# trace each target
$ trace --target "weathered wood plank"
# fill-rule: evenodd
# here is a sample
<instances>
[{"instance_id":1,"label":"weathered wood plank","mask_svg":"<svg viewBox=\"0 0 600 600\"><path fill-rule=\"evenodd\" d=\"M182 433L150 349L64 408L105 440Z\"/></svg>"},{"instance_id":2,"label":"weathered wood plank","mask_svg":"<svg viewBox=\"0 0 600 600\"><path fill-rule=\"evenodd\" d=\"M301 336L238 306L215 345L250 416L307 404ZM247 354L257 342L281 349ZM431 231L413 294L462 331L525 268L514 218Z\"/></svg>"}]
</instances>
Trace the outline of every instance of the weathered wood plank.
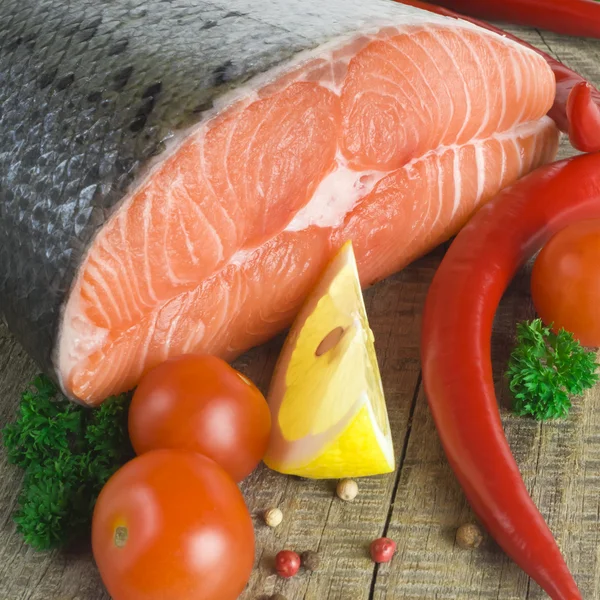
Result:
<instances>
[{"instance_id":1,"label":"weathered wood plank","mask_svg":"<svg viewBox=\"0 0 600 600\"><path fill-rule=\"evenodd\" d=\"M260 550L259 568L254 574L243 599L248 600L276 592L285 592L287 599L304 598L308 600L367 600L370 596L370 587L374 569L366 551L371 540L381 535L388 515L390 501L396 482L395 475L361 479L359 501L345 504L335 497L335 482L317 481L282 477L263 467L244 486L250 508L257 516L257 537ZM376 286L366 294L367 309L370 315L388 401L390 422L394 437L396 454L398 461L402 452L415 390L419 377L418 335L420 314L413 308L423 303L427 286L441 255L439 251L419 261L409 269ZM272 561L275 553L283 548L319 551L324 564L319 574L305 575L286 582L273 575ZM287 520L275 532L261 524L261 512L278 502Z\"/></svg>"},{"instance_id":2,"label":"weathered wood plank","mask_svg":"<svg viewBox=\"0 0 600 600\"><path fill-rule=\"evenodd\" d=\"M454 538L457 527L466 522L476 521L471 512L444 456L422 390L420 390L403 469L395 501L389 535L399 542L399 554L391 565L382 567L378 573L374 598L378 600L397 598L415 599L419 598L518 599L527 597L529 583L527 578L489 538L478 551L463 551L455 545ZM540 445L540 426L531 420L512 417L506 407L509 403L502 375L511 348L514 323L533 316L527 293L527 272L522 272L512 286L499 311L493 343L495 375L506 432L527 483L531 485L535 478Z\"/></svg>"},{"instance_id":3,"label":"weathered wood plank","mask_svg":"<svg viewBox=\"0 0 600 600\"><path fill-rule=\"evenodd\" d=\"M382 566L377 573L373 599L464 598L532 599L546 597L540 588L526 577L491 540L476 552L461 551L454 544L454 534L460 523L475 520L445 459L422 393L418 398L406 456L395 498L389 534L400 542L398 556L391 565ZM599 597L600 551L598 547L600 499L597 471L599 454L598 436L589 433L597 430L597 407L600 403L600 390L589 393L584 402L578 404L568 421L541 425L532 421L515 417L507 410L510 401L502 375L511 349L515 322L534 316L529 294L529 269L522 269L502 303L496 321L493 343L495 374L506 434L532 496L555 534L580 585L585 598ZM546 33L543 40L538 32L519 28L507 28L528 41L545 49L580 71L597 84L600 80L597 68L600 46L597 42L567 39ZM564 138L559 157L575 154Z\"/></svg>"}]
</instances>

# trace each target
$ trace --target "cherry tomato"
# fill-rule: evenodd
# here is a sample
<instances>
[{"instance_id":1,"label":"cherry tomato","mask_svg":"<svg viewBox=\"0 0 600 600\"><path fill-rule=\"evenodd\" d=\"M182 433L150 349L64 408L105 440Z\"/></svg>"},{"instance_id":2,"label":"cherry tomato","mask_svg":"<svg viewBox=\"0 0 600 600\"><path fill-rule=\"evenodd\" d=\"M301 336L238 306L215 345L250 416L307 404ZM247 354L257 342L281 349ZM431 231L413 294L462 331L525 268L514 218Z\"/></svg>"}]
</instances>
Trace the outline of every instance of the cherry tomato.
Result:
<instances>
[{"instance_id":1,"label":"cherry tomato","mask_svg":"<svg viewBox=\"0 0 600 600\"><path fill-rule=\"evenodd\" d=\"M235 600L245 587L252 569L255 551L252 521L239 489L227 473L213 461L197 453L170 449L149 452L129 462L110 478L98 497L93 516L92 529L92 548L103 582L114 600Z\"/></svg>"},{"instance_id":2,"label":"cherry tomato","mask_svg":"<svg viewBox=\"0 0 600 600\"><path fill-rule=\"evenodd\" d=\"M531 291L534 304L539 315L546 324L552 323L555 331L563 328L571 332L584 346L600 346L600 220L585 220L572 225L559 232L547 243L538 256L534 264L531 281Z\"/></svg>"},{"instance_id":3,"label":"cherry tomato","mask_svg":"<svg viewBox=\"0 0 600 600\"><path fill-rule=\"evenodd\" d=\"M264 397L254 384L224 361L216 357L203 355L185 355L165 362L148 373L142 380L134 394L129 414L129 434L137 455L158 448L181 448L199 452L215 460L238 482L254 470L266 452L271 428L271 418L268 405Z\"/></svg>"}]
</instances>

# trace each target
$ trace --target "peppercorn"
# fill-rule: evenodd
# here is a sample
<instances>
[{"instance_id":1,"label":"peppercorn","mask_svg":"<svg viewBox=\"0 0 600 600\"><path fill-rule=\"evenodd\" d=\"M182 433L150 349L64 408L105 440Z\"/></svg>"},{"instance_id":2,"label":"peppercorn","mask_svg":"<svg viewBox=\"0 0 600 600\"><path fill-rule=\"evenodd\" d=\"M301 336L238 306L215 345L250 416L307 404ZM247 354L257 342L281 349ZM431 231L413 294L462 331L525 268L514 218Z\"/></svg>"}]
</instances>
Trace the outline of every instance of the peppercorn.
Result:
<instances>
[{"instance_id":1,"label":"peppercorn","mask_svg":"<svg viewBox=\"0 0 600 600\"><path fill-rule=\"evenodd\" d=\"M465 549L478 548L481 544L483 540L483 534L478 525L471 523L461 525L457 530L456 537L456 542L459 547Z\"/></svg>"},{"instance_id":2,"label":"peppercorn","mask_svg":"<svg viewBox=\"0 0 600 600\"><path fill-rule=\"evenodd\" d=\"M277 572L281 577L290 578L297 574L301 564L300 556L295 552L287 550L283 550L276 555L275 564Z\"/></svg>"},{"instance_id":3,"label":"peppercorn","mask_svg":"<svg viewBox=\"0 0 600 600\"><path fill-rule=\"evenodd\" d=\"M380 538L373 541L370 546L370 553L373 561L377 563L386 563L391 561L396 550L396 543L392 540L388 538Z\"/></svg>"},{"instance_id":4,"label":"peppercorn","mask_svg":"<svg viewBox=\"0 0 600 600\"><path fill-rule=\"evenodd\" d=\"M282 511L278 508L271 508L264 513L264 520L266 524L270 527L274 528L280 525L283 519L283 515Z\"/></svg>"},{"instance_id":5,"label":"peppercorn","mask_svg":"<svg viewBox=\"0 0 600 600\"><path fill-rule=\"evenodd\" d=\"M308 571L312 572L318 570L320 566L320 558L319 553L309 550L302 553L301 556L302 566Z\"/></svg>"},{"instance_id":6,"label":"peppercorn","mask_svg":"<svg viewBox=\"0 0 600 600\"><path fill-rule=\"evenodd\" d=\"M345 501L353 501L356 497L358 493L358 485L355 480L349 479L343 479L338 482L336 490L337 496L341 499Z\"/></svg>"}]
</instances>

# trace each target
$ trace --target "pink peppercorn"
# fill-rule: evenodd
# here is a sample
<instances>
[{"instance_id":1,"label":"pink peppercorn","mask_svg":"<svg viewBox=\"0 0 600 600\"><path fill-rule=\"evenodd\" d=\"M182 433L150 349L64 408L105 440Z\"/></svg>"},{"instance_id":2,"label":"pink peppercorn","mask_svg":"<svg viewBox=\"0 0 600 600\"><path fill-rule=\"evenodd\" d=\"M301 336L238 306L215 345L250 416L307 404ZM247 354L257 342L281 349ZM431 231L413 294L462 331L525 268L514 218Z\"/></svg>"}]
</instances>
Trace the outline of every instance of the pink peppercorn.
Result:
<instances>
[{"instance_id":1,"label":"pink peppercorn","mask_svg":"<svg viewBox=\"0 0 600 600\"><path fill-rule=\"evenodd\" d=\"M386 563L391 561L396 550L396 543L392 540L388 538L380 538L373 541L370 546L370 553L373 561L377 563Z\"/></svg>"},{"instance_id":2,"label":"pink peppercorn","mask_svg":"<svg viewBox=\"0 0 600 600\"><path fill-rule=\"evenodd\" d=\"M281 577L290 578L296 575L300 568L301 562L300 556L295 552L287 550L282 550L276 556L275 561L276 571Z\"/></svg>"}]
</instances>

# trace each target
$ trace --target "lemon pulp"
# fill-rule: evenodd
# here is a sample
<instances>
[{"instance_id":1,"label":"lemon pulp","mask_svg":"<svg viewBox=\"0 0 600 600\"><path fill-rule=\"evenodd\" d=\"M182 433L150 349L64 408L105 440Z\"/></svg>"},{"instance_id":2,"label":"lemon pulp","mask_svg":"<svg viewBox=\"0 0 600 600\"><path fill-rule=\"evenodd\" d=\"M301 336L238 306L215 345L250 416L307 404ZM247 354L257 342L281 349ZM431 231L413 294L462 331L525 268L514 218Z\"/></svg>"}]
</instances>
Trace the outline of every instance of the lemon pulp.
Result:
<instances>
[{"instance_id":1,"label":"lemon pulp","mask_svg":"<svg viewBox=\"0 0 600 600\"><path fill-rule=\"evenodd\" d=\"M394 453L383 389L375 351L373 334L369 326L352 245L349 241L341 249L322 275L321 279L307 299L288 335L278 361L268 395L273 421L271 440L264 461L270 468L285 473L314 478L357 477L392 472L395 468Z\"/></svg>"}]
</instances>

